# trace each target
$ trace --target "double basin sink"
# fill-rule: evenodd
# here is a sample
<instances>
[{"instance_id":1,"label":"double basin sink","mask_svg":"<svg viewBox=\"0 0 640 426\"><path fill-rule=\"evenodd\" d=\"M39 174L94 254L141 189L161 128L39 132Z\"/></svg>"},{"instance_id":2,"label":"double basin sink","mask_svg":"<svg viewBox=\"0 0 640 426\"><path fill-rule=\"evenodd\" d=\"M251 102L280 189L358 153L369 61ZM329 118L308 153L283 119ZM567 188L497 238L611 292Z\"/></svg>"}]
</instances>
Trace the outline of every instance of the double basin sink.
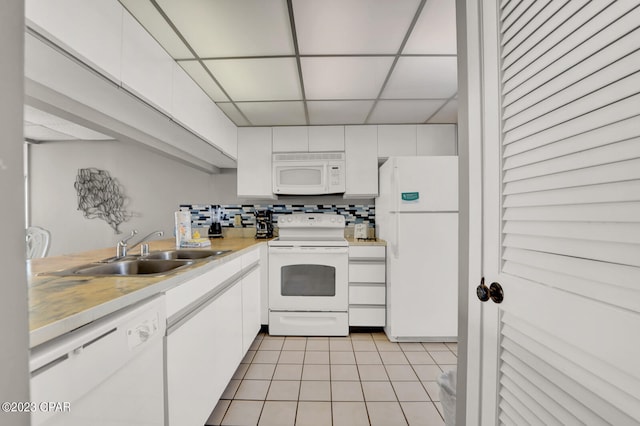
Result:
<instances>
[{"instance_id":1,"label":"double basin sink","mask_svg":"<svg viewBox=\"0 0 640 426\"><path fill-rule=\"evenodd\" d=\"M55 275L72 276L159 276L188 266L193 264L197 261L209 260L225 254L230 250L199 250L178 249L176 250L171 250L152 252L144 256L126 256L119 259L108 259L104 261L82 265L62 271L56 272Z\"/></svg>"}]
</instances>

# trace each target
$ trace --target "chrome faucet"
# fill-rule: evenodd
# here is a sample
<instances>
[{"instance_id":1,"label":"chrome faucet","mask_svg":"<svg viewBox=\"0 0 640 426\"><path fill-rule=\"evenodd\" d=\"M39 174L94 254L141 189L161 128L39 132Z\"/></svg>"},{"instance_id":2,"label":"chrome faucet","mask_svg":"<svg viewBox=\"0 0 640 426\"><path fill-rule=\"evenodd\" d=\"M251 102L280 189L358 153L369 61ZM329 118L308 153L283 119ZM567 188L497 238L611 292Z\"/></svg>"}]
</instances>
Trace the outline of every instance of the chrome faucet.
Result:
<instances>
[{"instance_id":1,"label":"chrome faucet","mask_svg":"<svg viewBox=\"0 0 640 426\"><path fill-rule=\"evenodd\" d=\"M137 234L139 232L135 229L133 230L132 230L129 236L121 240L117 243L116 250L116 259L122 258L122 257L126 256L127 250L127 242Z\"/></svg>"},{"instance_id":2,"label":"chrome faucet","mask_svg":"<svg viewBox=\"0 0 640 426\"><path fill-rule=\"evenodd\" d=\"M116 258L118 259L126 256L128 251L132 249L138 245L146 241L155 236L160 237L164 235L164 231L155 231L142 238L141 240L129 247L126 242L129 240L139 232L134 229L129 236L122 240L118 242L117 247L117 251ZM141 254L144 255L148 254L149 250L149 245L145 243L141 248Z\"/></svg>"}]
</instances>

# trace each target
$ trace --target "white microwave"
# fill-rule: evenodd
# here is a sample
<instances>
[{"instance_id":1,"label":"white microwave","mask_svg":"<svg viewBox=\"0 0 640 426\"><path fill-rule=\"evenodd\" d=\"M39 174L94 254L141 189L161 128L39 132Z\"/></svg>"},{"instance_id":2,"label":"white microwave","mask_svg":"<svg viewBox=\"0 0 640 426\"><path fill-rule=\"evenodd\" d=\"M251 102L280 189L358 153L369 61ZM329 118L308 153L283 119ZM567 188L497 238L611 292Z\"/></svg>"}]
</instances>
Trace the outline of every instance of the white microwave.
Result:
<instances>
[{"instance_id":1,"label":"white microwave","mask_svg":"<svg viewBox=\"0 0 640 426\"><path fill-rule=\"evenodd\" d=\"M293 152L291 153L279 153L273 154L273 193L277 195L311 195L345 193L345 158L343 152Z\"/></svg>"}]
</instances>

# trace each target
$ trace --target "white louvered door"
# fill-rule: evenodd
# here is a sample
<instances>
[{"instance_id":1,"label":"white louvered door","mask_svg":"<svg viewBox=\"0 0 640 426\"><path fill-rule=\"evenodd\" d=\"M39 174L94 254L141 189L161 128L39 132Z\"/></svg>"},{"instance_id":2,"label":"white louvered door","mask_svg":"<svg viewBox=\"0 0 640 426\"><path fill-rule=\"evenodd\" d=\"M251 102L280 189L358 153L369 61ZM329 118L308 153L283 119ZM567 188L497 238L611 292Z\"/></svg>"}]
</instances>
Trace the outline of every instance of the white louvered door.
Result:
<instances>
[{"instance_id":1,"label":"white louvered door","mask_svg":"<svg viewBox=\"0 0 640 426\"><path fill-rule=\"evenodd\" d=\"M483 268L487 286L498 281L504 289L504 302L498 305L490 300L482 304L481 424L532 425L635 425L640 424L640 1L534 0L483 1L483 127L484 167Z\"/></svg>"}]
</instances>

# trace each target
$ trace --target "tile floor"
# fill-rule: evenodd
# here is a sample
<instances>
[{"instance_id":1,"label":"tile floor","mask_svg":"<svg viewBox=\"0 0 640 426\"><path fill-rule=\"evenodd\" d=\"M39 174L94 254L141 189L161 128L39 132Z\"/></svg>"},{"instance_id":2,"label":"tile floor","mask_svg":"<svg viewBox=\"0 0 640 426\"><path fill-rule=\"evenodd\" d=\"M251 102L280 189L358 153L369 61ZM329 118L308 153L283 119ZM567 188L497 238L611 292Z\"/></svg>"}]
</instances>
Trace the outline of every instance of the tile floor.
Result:
<instances>
[{"instance_id":1,"label":"tile floor","mask_svg":"<svg viewBox=\"0 0 640 426\"><path fill-rule=\"evenodd\" d=\"M439 397L439 387L436 381L441 372L455 369L457 361L457 343L391 343L383 332L353 333L347 337L275 337L262 333L258 335L205 425L265 426L270 425L284 426L289 425L349 426L368 425L444 425Z\"/></svg>"}]
</instances>

